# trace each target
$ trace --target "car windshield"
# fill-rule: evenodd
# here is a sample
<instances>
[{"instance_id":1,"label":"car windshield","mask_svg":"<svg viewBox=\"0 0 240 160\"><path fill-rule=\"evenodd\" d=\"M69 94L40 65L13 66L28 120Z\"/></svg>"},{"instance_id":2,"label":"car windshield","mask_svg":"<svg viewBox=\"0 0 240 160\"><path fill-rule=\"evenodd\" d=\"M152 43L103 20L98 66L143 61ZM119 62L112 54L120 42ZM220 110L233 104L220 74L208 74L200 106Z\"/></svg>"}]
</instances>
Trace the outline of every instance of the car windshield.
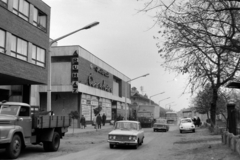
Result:
<instances>
[{"instance_id":1,"label":"car windshield","mask_svg":"<svg viewBox=\"0 0 240 160\"><path fill-rule=\"evenodd\" d=\"M115 129L130 130L137 130L137 123L123 122L117 122L115 126Z\"/></svg>"},{"instance_id":2,"label":"car windshield","mask_svg":"<svg viewBox=\"0 0 240 160\"><path fill-rule=\"evenodd\" d=\"M20 107L21 106L15 106L7 105L3 105L0 110L0 114L13 115L17 115L18 111Z\"/></svg>"},{"instance_id":3,"label":"car windshield","mask_svg":"<svg viewBox=\"0 0 240 160\"><path fill-rule=\"evenodd\" d=\"M166 120L164 119L158 119L157 118L156 123L166 124Z\"/></svg>"},{"instance_id":4,"label":"car windshield","mask_svg":"<svg viewBox=\"0 0 240 160\"><path fill-rule=\"evenodd\" d=\"M193 122L189 119L185 119L181 120L181 123L191 123Z\"/></svg>"}]
</instances>

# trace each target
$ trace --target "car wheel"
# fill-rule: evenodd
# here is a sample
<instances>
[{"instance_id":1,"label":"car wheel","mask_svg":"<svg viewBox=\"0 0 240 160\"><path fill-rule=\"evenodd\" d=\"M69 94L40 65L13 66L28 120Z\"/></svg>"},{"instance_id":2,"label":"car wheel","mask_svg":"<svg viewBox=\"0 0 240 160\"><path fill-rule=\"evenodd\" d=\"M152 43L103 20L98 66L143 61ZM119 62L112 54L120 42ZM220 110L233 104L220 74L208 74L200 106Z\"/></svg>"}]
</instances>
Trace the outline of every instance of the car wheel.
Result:
<instances>
[{"instance_id":1,"label":"car wheel","mask_svg":"<svg viewBox=\"0 0 240 160\"><path fill-rule=\"evenodd\" d=\"M153 132L155 132L155 129L153 129Z\"/></svg>"},{"instance_id":2,"label":"car wheel","mask_svg":"<svg viewBox=\"0 0 240 160\"><path fill-rule=\"evenodd\" d=\"M111 149L115 147L114 146L113 144L109 144L109 146Z\"/></svg>"},{"instance_id":3,"label":"car wheel","mask_svg":"<svg viewBox=\"0 0 240 160\"><path fill-rule=\"evenodd\" d=\"M180 133L182 133L182 130L180 130Z\"/></svg>"},{"instance_id":4,"label":"car wheel","mask_svg":"<svg viewBox=\"0 0 240 160\"><path fill-rule=\"evenodd\" d=\"M139 138L137 143L134 147L136 150L138 148L139 144Z\"/></svg>"},{"instance_id":5,"label":"car wheel","mask_svg":"<svg viewBox=\"0 0 240 160\"><path fill-rule=\"evenodd\" d=\"M141 142L140 145L142 145L144 140L144 137L143 137Z\"/></svg>"},{"instance_id":6,"label":"car wheel","mask_svg":"<svg viewBox=\"0 0 240 160\"><path fill-rule=\"evenodd\" d=\"M8 156L12 159L16 159L20 154L22 147L22 141L19 135L15 134L12 139L11 143L7 145L6 149Z\"/></svg>"},{"instance_id":7,"label":"car wheel","mask_svg":"<svg viewBox=\"0 0 240 160\"><path fill-rule=\"evenodd\" d=\"M195 133L195 129L193 129L192 132Z\"/></svg>"}]
</instances>

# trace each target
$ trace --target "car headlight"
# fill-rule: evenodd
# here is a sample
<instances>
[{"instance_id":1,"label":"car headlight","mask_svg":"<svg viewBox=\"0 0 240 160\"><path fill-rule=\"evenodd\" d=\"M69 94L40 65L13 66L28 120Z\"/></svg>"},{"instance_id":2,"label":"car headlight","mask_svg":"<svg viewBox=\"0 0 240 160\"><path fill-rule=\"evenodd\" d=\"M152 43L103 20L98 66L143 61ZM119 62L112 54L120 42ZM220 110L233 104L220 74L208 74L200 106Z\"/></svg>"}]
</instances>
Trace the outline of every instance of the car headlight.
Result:
<instances>
[{"instance_id":1,"label":"car headlight","mask_svg":"<svg viewBox=\"0 0 240 160\"><path fill-rule=\"evenodd\" d=\"M131 137L130 135L129 140L132 140L132 136Z\"/></svg>"},{"instance_id":2,"label":"car headlight","mask_svg":"<svg viewBox=\"0 0 240 160\"><path fill-rule=\"evenodd\" d=\"M132 140L136 140L138 138L134 136L133 135Z\"/></svg>"},{"instance_id":3,"label":"car headlight","mask_svg":"<svg viewBox=\"0 0 240 160\"><path fill-rule=\"evenodd\" d=\"M112 139L112 137L113 136L109 135L109 139Z\"/></svg>"},{"instance_id":4,"label":"car headlight","mask_svg":"<svg viewBox=\"0 0 240 160\"><path fill-rule=\"evenodd\" d=\"M116 139L116 136L113 136L113 139Z\"/></svg>"},{"instance_id":5,"label":"car headlight","mask_svg":"<svg viewBox=\"0 0 240 160\"><path fill-rule=\"evenodd\" d=\"M193 128L194 128L193 124L192 127Z\"/></svg>"}]
</instances>

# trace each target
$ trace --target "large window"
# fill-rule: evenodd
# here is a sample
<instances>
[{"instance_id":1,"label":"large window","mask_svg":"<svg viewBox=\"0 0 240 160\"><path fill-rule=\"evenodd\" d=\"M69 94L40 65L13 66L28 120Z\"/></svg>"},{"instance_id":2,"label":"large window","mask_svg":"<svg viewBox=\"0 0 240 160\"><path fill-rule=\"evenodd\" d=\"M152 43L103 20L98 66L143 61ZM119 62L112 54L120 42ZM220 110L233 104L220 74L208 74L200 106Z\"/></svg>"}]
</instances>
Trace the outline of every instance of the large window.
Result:
<instances>
[{"instance_id":1,"label":"large window","mask_svg":"<svg viewBox=\"0 0 240 160\"><path fill-rule=\"evenodd\" d=\"M39 66L40 66L44 67L45 65L45 50L41 48L34 45L32 47L32 59L33 63Z\"/></svg>"},{"instance_id":2,"label":"large window","mask_svg":"<svg viewBox=\"0 0 240 160\"><path fill-rule=\"evenodd\" d=\"M45 14L36 8L34 6L33 20L33 24L39 28L45 31L46 31L47 23L47 18L46 14Z\"/></svg>"},{"instance_id":3,"label":"large window","mask_svg":"<svg viewBox=\"0 0 240 160\"><path fill-rule=\"evenodd\" d=\"M5 53L5 45L6 35L5 31L4 31L0 29L0 53Z\"/></svg>"},{"instance_id":4,"label":"large window","mask_svg":"<svg viewBox=\"0 0 240 160\"><path fill-rule=\"evenodd\" d=\"M17 37L13 35L11 35L11 56L15 57L19 59L27 61L27 53L28 45L27 41L24 40Z\"/></svg>"},{"instance_id":5,"label":"large window","mask_svg":"<svg viewBox=\"0 0 240 160\"><path fill-rule=\"evenodd\" d=\"M1 0L2 2L7 3L9 1L7 0Z\"/></svg>"},{"instance_id":6,"label":"large window","mask_svg":"<svg viewBox=\"0 0 240 160\"><path fill-rule=\"evenodd\" d=\"M28 2L24 0L13 0L13 13L14 13L22 18L27 21L28 21L29 17L29 6L30 6Z\"/></svg>"}]
</instances>

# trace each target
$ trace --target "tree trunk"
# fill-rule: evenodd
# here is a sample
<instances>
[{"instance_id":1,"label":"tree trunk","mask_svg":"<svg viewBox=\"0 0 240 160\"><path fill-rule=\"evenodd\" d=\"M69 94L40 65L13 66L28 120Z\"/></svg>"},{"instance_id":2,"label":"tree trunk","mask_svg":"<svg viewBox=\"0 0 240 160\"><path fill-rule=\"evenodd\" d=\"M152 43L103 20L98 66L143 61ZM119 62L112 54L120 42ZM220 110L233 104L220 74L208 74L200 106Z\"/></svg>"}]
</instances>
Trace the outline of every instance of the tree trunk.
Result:
<instances>
[{"instance_id":1,"label":"tree trunk","mask_svg":"<svg viewBox=\"0 0 240 160\"><path fill-rule=\"evenodd\" d=\"M211 106L210 112L212 113L210 113L211 117L211 123L212 127L215 126L216 120L216 108L218 96L217 89L215 88L213 88L213 96Z\"/></svg>"}]
</instances>

